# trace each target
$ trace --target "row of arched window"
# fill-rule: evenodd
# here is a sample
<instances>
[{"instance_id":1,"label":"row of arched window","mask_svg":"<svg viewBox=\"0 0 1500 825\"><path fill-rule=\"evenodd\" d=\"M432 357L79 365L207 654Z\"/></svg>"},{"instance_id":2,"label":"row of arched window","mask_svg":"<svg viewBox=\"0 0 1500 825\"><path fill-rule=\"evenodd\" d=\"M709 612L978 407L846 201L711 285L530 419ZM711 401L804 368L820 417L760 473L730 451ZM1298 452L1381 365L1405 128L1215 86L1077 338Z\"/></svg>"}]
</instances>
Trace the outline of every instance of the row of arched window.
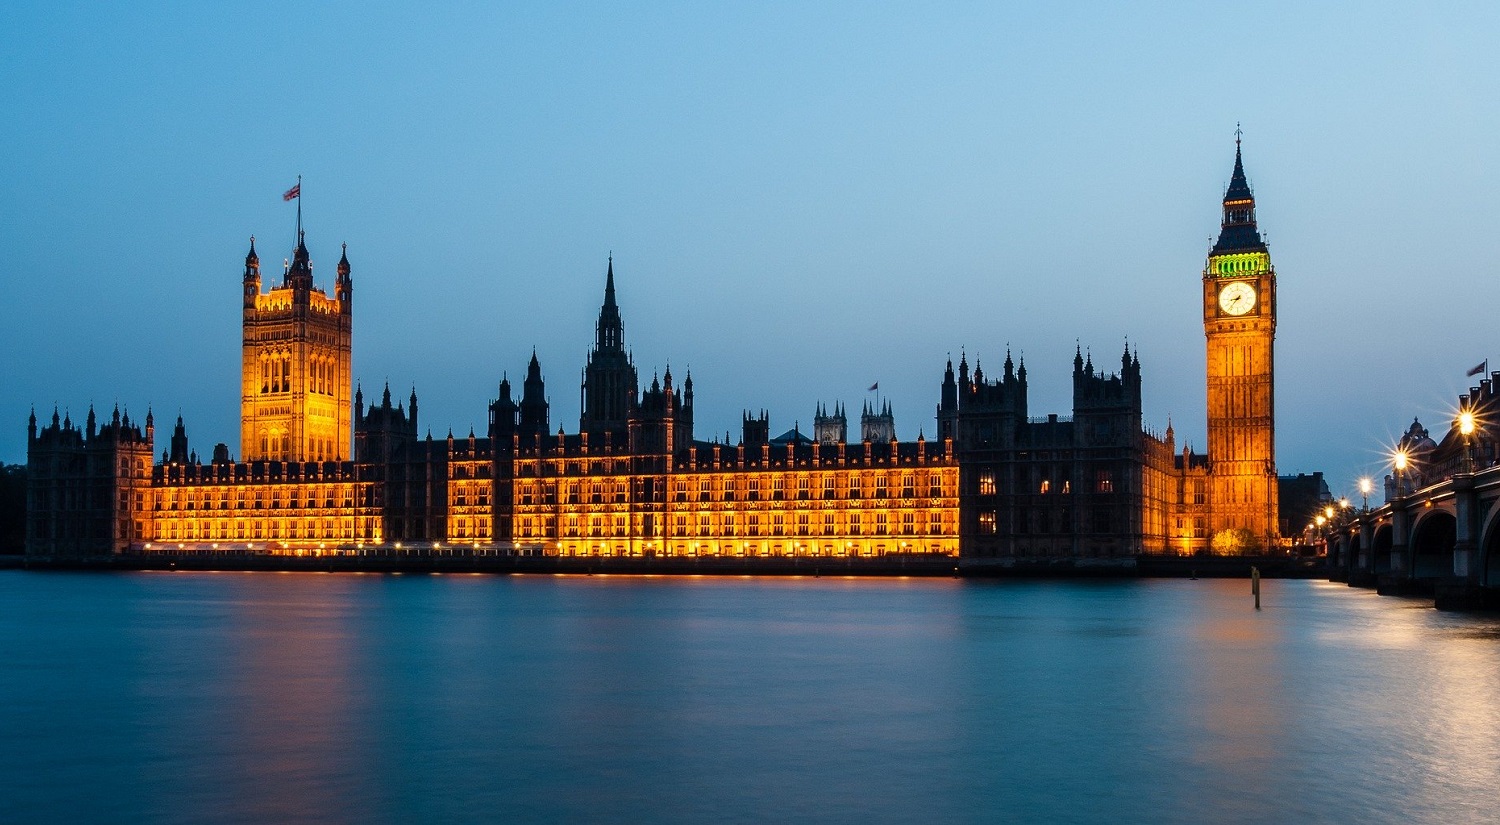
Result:
<instances>
[{"instance_id":1,"label":"row of arched window","mask_svg":"<svg viewBox=\"0 0 1500 825\"><path fill-rule=\"evenodd\" d=\"M259 437L261 456L274 460L293 460L291 436L285 430L261 430ZM306 452L301 458L313 461L335 461L344 459L343 453L335 448L335 439L310 435L307 439Z\"/></svg>"},{"instance_id":2,"label":"row of arched window","mask_svg":"<svg viewBox=\"0 0 1500 825\"><path fill-rule=\"evenodd\" d=\"M265 353L260 358L261 370L261 393L291 392L292 388L292 355L286 352ZM333 358L314 357L309 360L307 379L309 392L331 396L335 395L335 388L337 381L337 367Z\"/></svg>"}]
</instances>

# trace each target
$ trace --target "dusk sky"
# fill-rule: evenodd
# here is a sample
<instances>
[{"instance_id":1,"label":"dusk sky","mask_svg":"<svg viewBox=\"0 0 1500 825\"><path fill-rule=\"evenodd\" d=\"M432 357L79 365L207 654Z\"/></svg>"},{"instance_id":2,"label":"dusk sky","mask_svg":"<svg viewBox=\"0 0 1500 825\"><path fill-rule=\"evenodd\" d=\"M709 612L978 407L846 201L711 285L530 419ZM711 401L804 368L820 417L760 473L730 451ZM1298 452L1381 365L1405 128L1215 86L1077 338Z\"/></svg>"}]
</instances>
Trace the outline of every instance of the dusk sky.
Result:
<instances>
[{"instance_id":1,"label":"dusk sky","mask_svg":"<svg viewBox=\"0 0 1500 825\"><path fill-rule=\"evenodd\" d=\"M0 8L1 173L0 462L24 462L27 411L154 408L160 448L179 410L200 456L221 440L239 455L240 277L252 233L271 282L293 246L295 208L280 195L303 175L305 227L319 285L330 289L342 242L354 269L354 367L369 399L387 379L402 398L414 383L433 436L481 431L502 373L520 378L534 346L548 382L552 427L578 428L580 380L612 250L626 338L645 383L666 365L695 378L698 437L738 433L742 410L768 408L773 432L810 424L816 403L843 401L856 416L872 382L893 405L900 437L932 436L944 359L964 352L997 373L1008 347L1029 366L1031 415L1070 414L1074 342L1113 371L1127 339L1142 361L1146 425L1205 448L1201 275L1242 123L1245 162L1278 276L1277 457L1281 473L1324 471L1336 493L1381 470L1387 448L1416 415L1438 435L1481 360L1500 370L1493 318L1500 211L1500 7L1493 4L1197 4L796 3L570 4L93 4L14 2Z\"/></svg>"}]
</instances>

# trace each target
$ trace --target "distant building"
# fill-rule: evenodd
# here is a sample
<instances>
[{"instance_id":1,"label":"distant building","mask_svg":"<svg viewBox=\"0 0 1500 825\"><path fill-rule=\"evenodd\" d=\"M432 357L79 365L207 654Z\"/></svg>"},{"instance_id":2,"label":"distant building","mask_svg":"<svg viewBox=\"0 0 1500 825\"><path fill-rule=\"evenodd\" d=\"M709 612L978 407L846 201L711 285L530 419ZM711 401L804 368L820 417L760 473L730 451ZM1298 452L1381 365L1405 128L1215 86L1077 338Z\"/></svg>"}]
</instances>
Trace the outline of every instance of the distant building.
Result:
<instances>
[{"instance_id":1,"label":"distant building","mask_svg":"<svg viewBox=\"0 0 1500 825\"><path fill-rule=\"evenodd\" d=\"M94 409L90 408L84 428L76 427L68 415L60 419L55 409L50 424L38 430L35 412L30 415L28 426L27 551L52 555L82 555L120 552L152 539L154 525L151 517L156 499L151 477L154 419L148 410L143 429L116 407L110 421L102 427L97 426Z\"/></svg>"},{"instance_id":2,"label":"distant building","mask_svg":"<svg viewBox=\"0 0 1500 825\"><path fill-rule=\"evenodd\" d=\"M263 293L254 241L244 263L241 460L220 444L203 464L180 419L157 464L151 415L143 431L119 413L102 429L54 416L50 427L29 426L29 552L78 554L199 548L297 554L452 544L569 556L835 556L930 555L999 558L1118 558L1143 553L1241 552L1278 543L1272 392L1276 286L1237 148L1220 237L1209 254L1202 281L1208 360L1209 453L1179 452L1170 425L1161 437L1142 426L1142 362L1128 347L1113 374L1099 369L1081 349L1074 353L1072 415L1032 417L1027 401L1027 367L1007 355L997 378L963 356L943 370L934 439L899 440L890 401L863 404L858 442L850 442L844 404L817 405L810 436L797 427L772 438L769 412L744 413L738 442L695 437L693 376L676 382L669 367L643 389L626 343L611 257L593 347L581 372L579 430L553 432L541 363L533 350L517 402L507 376L490 403L487 432L435 439L418 428L418 394L393 404L389 385L371 405L351 384L352 277L345 249L331 297L312 286L313 264L301 232L280 286Z\"/></svg>"},{"instance_id":3,"label":"distant building","mask_svg":"<svg viewBox=\"0 0 1500 825\"><path fill-rule=\"evenodd\" d=\"M1316 472L1309 474L1298 474L1294 476L1279 476L1278 481L1278 500L1280 529L1283 536L1295 536L1314 520L1333 499L1322 472Z\"/></svg>"}]
</instances>

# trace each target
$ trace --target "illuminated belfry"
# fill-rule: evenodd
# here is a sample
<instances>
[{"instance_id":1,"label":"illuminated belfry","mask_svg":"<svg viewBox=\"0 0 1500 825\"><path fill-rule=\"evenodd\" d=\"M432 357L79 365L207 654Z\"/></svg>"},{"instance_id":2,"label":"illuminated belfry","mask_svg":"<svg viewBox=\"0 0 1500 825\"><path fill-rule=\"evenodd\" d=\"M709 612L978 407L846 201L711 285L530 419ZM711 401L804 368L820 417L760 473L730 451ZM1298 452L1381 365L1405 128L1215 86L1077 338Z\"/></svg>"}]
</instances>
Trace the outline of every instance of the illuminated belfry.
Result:
<instances>
[{"instance_id":1,"label":"illuminated belfry","mask_svg":"<svg viewBox=\"0 0 1500 825\"><path fill-rule=\"evenodd\" d=\"M346 252L338 263L335 295L331 296L314 286L312 263L300 229L297 245L280 285L262 293L260 265L253 238L245 261L243 305L241 447L244 461L341 461L349 458L351 445L351 357L352 281Z\"/></svg>"},{"instance_id":2,"label":"illuminated belfry","mask_svg":"<svg viewBox=\"0 0 1500 825\"><path fill-rule=\"evenodd\" d=\"M1275 543L1279 535L1274 435L1274 339L1276 324L1276 281L1268 250L1257 228L1254 195L1245 177L1238 136L1232 177L1224 196L1221 231L1208 256L1202 278L1206 360L1208 460L1208 540L1217 552L1236 552L1250 543L1266 547Z\"/></svg>"},{"instance_id":3,"label":"illuminated belfry","mask_svg":"<svg viewBox=\"0 0 1500 825\"><path fill-rule=\"evenodd\" d=\"M606 444L623 445L627 443L630 417L637 402L638 382L636 370L623 342L623 325L617 304L611 256L608 265L605 295L596 326L596 341L583 372L580 431L597 447Z\"/></svg>"}]
</instances>

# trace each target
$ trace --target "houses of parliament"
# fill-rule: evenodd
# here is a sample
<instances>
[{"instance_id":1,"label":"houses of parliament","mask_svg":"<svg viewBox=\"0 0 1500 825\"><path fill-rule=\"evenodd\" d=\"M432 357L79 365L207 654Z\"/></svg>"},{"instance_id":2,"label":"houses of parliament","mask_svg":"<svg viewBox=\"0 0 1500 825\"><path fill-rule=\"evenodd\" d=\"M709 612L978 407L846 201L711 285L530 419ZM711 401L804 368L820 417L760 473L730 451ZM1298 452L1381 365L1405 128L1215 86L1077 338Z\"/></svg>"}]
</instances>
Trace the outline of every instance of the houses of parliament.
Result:
<instances>
[{"instance_id":1,"label":"houses of parliament","mask_svg":"<svg viewBox=\"0 0 1500 825\"><path fill-rule=\"evenodd\" d=\"M542 366L534 351L518 388L502 379L488 407L486 432L434 439L420 434L417 394L394 400L388 386L366 397L352 375L353 271L345 249L331 295L316 287L302 232L279 283L265 289L253 237L244 262L240 457L218 443L206 457L191 447L180 415L160 451L153 414L139 421L116 409L101 421L92 408L81 425L67 418L28 422L28 553L56 556L213 550L301 554L396 551L439 546L558 556L937 556L987 558L1120 558L1145 553L1247 552L1279 544L1274 438L1275 273L1259 231L1238 144L1220 229L1201 276L1206 362L1208 453L1178 449L1170 425L1161 436L1142 426L1142 362L1128 349L1106 365L1079 351L1073 356L1073 416L1033 417L1027 403L1027 365L1007 357L996 375L963 358L941 370L934 439L898 440L890 405L864 406L854 434L844 405L817 406L812 432L773 433L767 412L744 413L738 440L702 440L694 430L694 377L667 372L643 386L627 347L611 259L606 269L593 346L582 371L580 420L573 432L552 422Z\"/></svg>"}]
</instances>

